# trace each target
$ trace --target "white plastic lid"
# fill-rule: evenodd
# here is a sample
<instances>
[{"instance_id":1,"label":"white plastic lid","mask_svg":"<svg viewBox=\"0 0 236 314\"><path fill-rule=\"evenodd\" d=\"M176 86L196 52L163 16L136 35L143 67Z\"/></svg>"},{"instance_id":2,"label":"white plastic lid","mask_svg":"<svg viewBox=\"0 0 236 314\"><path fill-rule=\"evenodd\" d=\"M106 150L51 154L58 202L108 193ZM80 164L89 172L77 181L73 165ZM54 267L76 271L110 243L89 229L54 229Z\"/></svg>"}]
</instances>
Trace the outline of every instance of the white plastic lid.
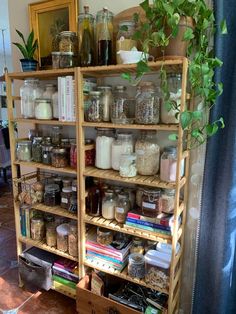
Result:
<instances>
[{"instance_id":1,"label":"white plastic lid","mask_svg":"<svg viewBox=\"0 0 236 314\"><path fill-rule=\"evenodd\" d=\"M151 265L165 269L168 269L170 267L171 257L172 256L168 256L170 255L164 254L167 256L163 256L163 253L161 253L155 250L149 250L145 255L145 262ZM166 258L170 257L170 259L168 260L164 260L163 257Z\"/></svg>"},{"instance_id":2,"label":"white plastic lid","mask_svg":"<svg viewBox=\"0 0 236 314\"><path fill-rule=\"evenodd\" d=\"M65 223L60 225L56 228L57 233L62 236L67 236L69 234L70 226L69 224Z\"/></svg>"},{"instance_id":3,"label":"white plastic lid","mask_svg":"<svg viewBox=\"0 0 236 314\"><path fill-rule=\"evenodd\" d=\"M163 243L159 242L158 244L157 242L156 249L157 251L162 252L168 254L170 254L171 256L172 252L172 245L167 243ZM180 246L179 241L176 246L176 254L178 253L180 249Z\"/></svg>"}]
</instances>

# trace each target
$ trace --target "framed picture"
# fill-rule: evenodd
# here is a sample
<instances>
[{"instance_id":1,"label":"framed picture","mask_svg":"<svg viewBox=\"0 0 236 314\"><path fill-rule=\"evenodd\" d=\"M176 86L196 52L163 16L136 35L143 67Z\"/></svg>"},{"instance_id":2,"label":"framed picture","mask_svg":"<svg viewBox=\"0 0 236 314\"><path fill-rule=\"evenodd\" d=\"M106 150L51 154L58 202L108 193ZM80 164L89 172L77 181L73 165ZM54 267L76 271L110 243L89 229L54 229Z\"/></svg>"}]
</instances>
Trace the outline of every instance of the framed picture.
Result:
<instances>
[{"instance_id":1,"label":"framed picture","mask_svg":"<svg viewBox=\"0 0 236 314\"><path fill-rule=\"evenodd\" d=\"M58 34L62 31L73 31L77 33L77 0L48 0L46 1L42 1L30 4L29 5L30 28L34 30L35 38L37 38L39 46L38 51L37 59L39 63L40 68L45 68L43 69L51 68L52 63L51 58L51 51L58 51L58 41L59 39Z\"/></svg>"}]
</instances>

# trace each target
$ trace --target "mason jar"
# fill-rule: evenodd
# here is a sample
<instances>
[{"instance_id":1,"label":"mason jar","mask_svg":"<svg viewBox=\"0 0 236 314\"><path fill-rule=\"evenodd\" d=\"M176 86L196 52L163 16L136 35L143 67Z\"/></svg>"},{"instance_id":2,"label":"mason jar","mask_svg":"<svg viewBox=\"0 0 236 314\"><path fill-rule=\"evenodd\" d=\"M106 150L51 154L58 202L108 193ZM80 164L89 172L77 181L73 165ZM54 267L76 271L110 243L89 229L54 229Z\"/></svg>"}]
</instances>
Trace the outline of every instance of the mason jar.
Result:
<instances>
[{"instance_id":1,"label":"mason jar","mask_svg":"<svg viewBox=\"0 0 236 314\"><path fill-rule=\"evenodd\" d=\"M113 141L112 146L111 154L112 164L112 169L116 170L118 171L120 167L120 159L121 155L127 153L127 154L132 153L133 153L133 134L129 133L117 133L117 139Z\"/></svg>"},{"instance_id":2,"label":"mason jar","mask_svg":"<svg viewBox=\"0 0 236 314\"><path fill-rule=\"evenodd\" d=\"M108 219L110 220L115 218L115 208L117 205L117 199L115 194L112 190L108 190L105 192L105 196L103 197L102 204L102 214L103 218Z\"/></svg>"},{"instance_id":3,"label":"mason jar","mask_svg":"<svg viewBox=\"0 0 236 314\"><path fill-rule=\"evenodd\" d=\"M42 146L43 138L41 137L34 137L32 145L32 160L35 162L40 162L38 163L42 162Z\"/></svg>"},{"instance_id":4,"label":"mason jar","mask_svg":"<svg viewBox=\"0 0 236 314\"><path fill-rule=\"evenodd\" d=\"M32 142L30 141L24 140L26 141L19 141L17 144L16 152L17 160L22 161L26 161L28 162L32 160L32 154L31 150L32 146Z\"/></svg>"},{"instance_id":5,"label":"mason jar","mask_svg":"<svg viewBox=\"0 0 236 314\"><path fill-rule=\"evenodd\" d=\"M42 90L39 86L39 80L37 79L28 79L24 80L24 85L20 88L21 106L21 114L23 118L34 118L35 116L35 102L34 102L36 98L40 98L42 95Z\"/></svg>"},{"instance_id":6,"label":"mason jar","mask_svg":"<svg viewBox=\"0 0 236 314\"><path fill-rule=\"evenodd\" d=\"M69 31L62 31L64 32L60 32L59 39L60 37L59 45L59 49L61 53L69 52L74 54L77 55L78 51L78 42L77 37L75 32Z\"/></svg>"},{"instance_id":7,"label":"mason jar","mask_svg":"<svg viewBox=\"0 0 236 314\"><path fill-rule=\"evenodd\" d=\"M114 100L112 104L111 111L111 119L112 123L122 123L122 120L124 120L129 117L128 97L127 93L126 92L126 87L121 85L117 85L119 86L115 86L113 93Z\"/></svg>"},{"instance_id":8,"label":"mason jar","mask_svg":"<svg viewBox=\"0 0 236 314\"><path fill-rule=\"evenodd\" d=\"M102 122L103 120L103 111L102 96L102 92L100 91L91 91L90 90L88 103L89 103L85 117L86 121L93 122Z\"/></svg>"}]
</instances>

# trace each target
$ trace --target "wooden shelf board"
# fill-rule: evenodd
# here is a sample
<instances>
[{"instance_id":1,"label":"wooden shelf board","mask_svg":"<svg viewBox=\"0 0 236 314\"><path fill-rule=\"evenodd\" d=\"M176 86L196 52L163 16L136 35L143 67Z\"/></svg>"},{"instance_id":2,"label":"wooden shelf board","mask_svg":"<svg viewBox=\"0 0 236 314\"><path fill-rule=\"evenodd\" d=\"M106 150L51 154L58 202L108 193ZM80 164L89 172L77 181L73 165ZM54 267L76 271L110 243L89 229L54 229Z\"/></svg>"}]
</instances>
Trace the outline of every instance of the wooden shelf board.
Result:
<instances>
[{"instance_id":1,"label":"wooden shelf board","mask_svg":"<svg viewBox=\"0 0 236 314\"><path fill-rule=\"evenodd\" d=\"M56 249L51 247L47 245L42 241L39 241L33 240L30 238L25 237L23 236L19 236L19 241L28 245L37 247L41 249L55 254L69 259L74 261L78 261L78 259L68 254Z\"/></svg>"},{"instance_id":2,"label":"wooden shelf board","mask_svg":"<svg viewBox=\"0 0 236 314\"><path fill-rule=\"evenodd\" d=\"M85 260L84 263L84 265L104 272L108 274L110 274L120 278L143 286L163 293L168 294L168 290L164 289L157 288L148 284L143 280L141 279L133 278L127 274L127 267L124 268L121 272L113 269L112 267L108 267L105 263L95 261L95 260L90 262L90 261Z\"/></svg>"},{"instance_id":3,"label":"wooden shelf board","mask_svg":"<svg viewBox=\"0 0 236 314\"><path fill-rule=\"evenodd\" d=\"M53 290L62 294L75 300L76 300L76 289L74 293L71 292L67 290L62 287L56 287L54 281L53 284L51 288Z\"/></svg>"},{"instance_id":4,"label":"wooden shelf board","mask_svg":"<svg viewBox=\"0 0 236 314\"><path fill-rule=\"evenodd\" d=\"M44 205L45 204L37 203L39 204L34 204L33 203L32 208L45 212L57 215L64 217L65 217L76 220L78 219L77 215L72 213L68 212L68 210L64 209L59 206L52 207Z\"/></svg>"},{"instance_id":5,"label":"wooden shelf board","mask_svg":"<svg viewBox=\"0 0 236 314\"><path fill-rule=\"evenodd\" d=\"M15 161L14 164L24 166L30 167L34 167L39 169L43 169L51 171L55 171L63 173L67 173L76 175L77 174L76 169L70 168L71 167L62 168L58 168L48 165L46 165L41 163L31 162L19 161Z\"/></svg>"},{"instance_id":6,"label":"wooden shelf board","mask_svg":"<svg viewBox=\"0 0 236 314\"><path fill-rule=\"evenodd\" d=\"M11 79L14 79L23 80L30 77L45 79L56 78L54 77L69 75L74 75L74 68L69 68L67 69L56 69L44 70L29 72L16 72L8 73L8 77Z\"/></svg>"},{"instance_id":7,"label":"wooden shelf board","mask_svg":"<svg viewBox=\"0 0 236 314\"><path fill-rule=\"evenodd\" d=\"M66 121L51 120L47 120L29 119L20 118L16 118L12 120L11 121L11 122L22 123L31 123L36 124L51 125L55 125L72 126L76 126L76 122Z\"/></svg>"},{"instance_id":8,"label":"wooden shelf board","mask_svg":"<svg viewBox=\"0 0 236 314\"><path fill-rule=\"evenodd\" d=\"M132 184L145 185L143 186L157 187L161 188L174 189L176 186L175 182L173 183L168 183L161 181L160 180L158 176L144 176L138 175L134 177L130 178L124 178L120 176L118 171L110 170L102 170L95 167L86 167L84 171L84 176L90 176L119 182L123 182ZM182 187L185 183L187 178L183 177L180 182L180 186Z\"/></svg>"},{"instance_id":9,"label":"wooden shelf board","mask_svg":"<svg viewBox=\"0 0 236 314\"><path fill-rule=\"evenodd\" d=\"M119 232L125 233L130 235L135 236L153 241L157 241L167 243L171 243L172 239L172 236L171 236L156 232L152 232L142 229L135 228L133 227L123 226L119 224L114 220L107 220L102 217L93 217L86 214L84 218L84 222L90 224L97 226L102 227Z\"/></svg>"}]
</instances>

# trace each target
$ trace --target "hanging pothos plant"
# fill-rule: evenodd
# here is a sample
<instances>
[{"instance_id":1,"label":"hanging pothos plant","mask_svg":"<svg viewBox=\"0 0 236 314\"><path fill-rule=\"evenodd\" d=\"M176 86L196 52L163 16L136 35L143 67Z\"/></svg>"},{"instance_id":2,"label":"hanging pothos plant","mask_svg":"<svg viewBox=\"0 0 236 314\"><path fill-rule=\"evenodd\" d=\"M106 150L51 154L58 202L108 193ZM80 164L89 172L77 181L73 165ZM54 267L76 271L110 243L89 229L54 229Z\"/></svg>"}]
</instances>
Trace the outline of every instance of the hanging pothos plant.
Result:
<instances>
[{"instance_id":1,"label":"hanging pothos plant","mask_svg":"<svg viewBox=\"0 0 236 314\"><path fill-rule=\"evenodd\" d=\"M198 98L204 105L199 109L194 108L193 110L187 109L181 113L179 118L182 128L190 133L190 147L194 147L205 142L207 138L215 134L219 128L224 128L224 122L222 117L211 123L205 122L205 116L216 102L217 97L221 95L223 91L223 87L222 83L215 83L214 76L216 68L222 66L222 61L215 57L212 45L212 39L216 29L214 13L212 9L207 6L204 0L153 0L152 5L146 0L139 4L144 11L146 17L145 21L140 21L139 14L134 14L134 20L139 26L136 31L133 38L141 43L143 53L148 53L151 47L159 47L164 59L165 50L168 46L171 39L177 36L179 29L179 22L182 17L192 18L193 27L186 27L182 40L187 42L187 49L186 56L190 59L188 77L190 85L191 94ZM168 111L172 109L179 111L179 108L176 103L171 101L168 89L166 69L162 66L161 71L161 84L165 106ZM125 72L122 76L133 84L138 83L143 75L150 71L147 60L138 62L137 66L136 77L132 78L131 74ZM222 21L220 27L222 34L227 34L227 29L226 22ZM178 135L172 134L169 139L176 140Z\"/></svg>"}]
</instances>

